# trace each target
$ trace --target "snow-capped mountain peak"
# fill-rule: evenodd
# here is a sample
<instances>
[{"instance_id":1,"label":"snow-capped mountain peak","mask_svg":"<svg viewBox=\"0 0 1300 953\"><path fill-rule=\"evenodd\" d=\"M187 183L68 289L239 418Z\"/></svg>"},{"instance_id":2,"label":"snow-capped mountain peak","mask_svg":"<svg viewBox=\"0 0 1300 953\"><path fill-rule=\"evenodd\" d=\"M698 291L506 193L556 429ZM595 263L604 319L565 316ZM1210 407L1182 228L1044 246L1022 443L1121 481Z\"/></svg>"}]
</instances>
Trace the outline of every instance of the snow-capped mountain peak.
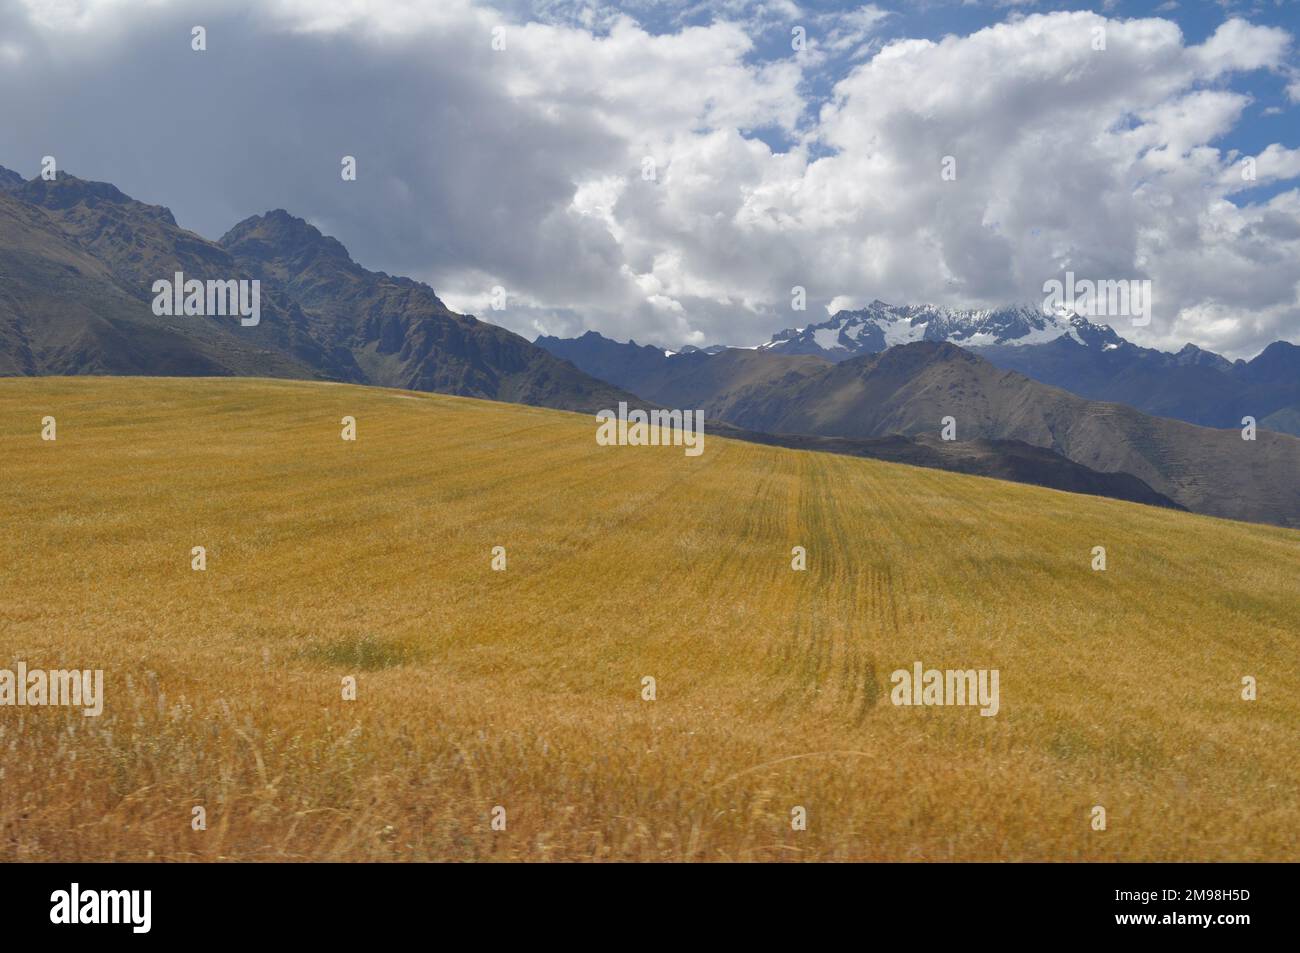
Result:
<instances>
[{"instance_id":1,"label":"snow-capped mountain peak","mask_svg":"<svg viewBox=\"0 0 1300 953\"><path fill-rule=\"evenodd\" d=\"M782 353L817 354L837 361L865 353L878 353L892 346L919 341L945 341L967 347L1044 344L1066 336L1082 346L1103 348L1124 343L1109 326L1095 324L1068 311L1049 315L1036 305L1026 304L990 309L963 309L929 305L892 305L876 300L860 310L841 310L825 321L779 332L759 348Z\"/></svg>"}]
</instances>

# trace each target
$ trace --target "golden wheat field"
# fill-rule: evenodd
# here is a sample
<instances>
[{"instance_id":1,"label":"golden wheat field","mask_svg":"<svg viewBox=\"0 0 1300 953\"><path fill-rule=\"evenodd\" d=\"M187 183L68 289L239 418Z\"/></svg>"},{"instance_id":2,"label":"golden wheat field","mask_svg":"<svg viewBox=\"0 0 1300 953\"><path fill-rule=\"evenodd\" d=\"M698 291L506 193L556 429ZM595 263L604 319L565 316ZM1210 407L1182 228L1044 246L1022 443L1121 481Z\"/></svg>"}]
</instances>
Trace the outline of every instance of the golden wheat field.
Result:
<instances>
[{"instance_id":1,"label":"golden wheat field","mask_svg":"<svg viewBox=\"0 0 1300 953\"><path fill-rule=\"evenodd\" d=\"M0 707L0 860L1279 860L1300 858L1300 534L942 472L715 439L694 459L673 447L597 447L592 417L475 400L319 383L238 380L53 378L0 380L0 667L104 669L105 709L98 719L64 707ZM891 705L890 672L924 666L1000 670L1000 711ZM340 440L342 416L357 418L357 441ZM791 548L807 547L807 572L791 570ZM1091 571L1093 546L1107 547L1107 571ZM1242 700L1242 676L1258 678L1258 700ZM57 418L57 440L40 439L44 416ZM207 547L206 571L190 568L196 545ZM491 569L494 546L506 547L506 570ZM1106 830L1093 830L1092 807L1105 806ZM793 808L806 809L806 830L792 830ZM656 699L642 699L642 677L655 678ZM342 698L344 677L356 677L356 700ZM493 808L504 807L505 830L492 829Z\"/></svg>"}]
</instances>

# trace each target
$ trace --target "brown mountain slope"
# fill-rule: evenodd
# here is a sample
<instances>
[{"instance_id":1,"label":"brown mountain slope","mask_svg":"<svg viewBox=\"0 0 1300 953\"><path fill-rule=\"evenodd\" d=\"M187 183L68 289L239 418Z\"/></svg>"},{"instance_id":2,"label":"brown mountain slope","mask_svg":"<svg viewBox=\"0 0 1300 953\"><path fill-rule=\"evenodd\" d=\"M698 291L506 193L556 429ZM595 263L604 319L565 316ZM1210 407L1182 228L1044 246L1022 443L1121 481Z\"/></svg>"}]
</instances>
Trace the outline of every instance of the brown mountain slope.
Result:
<instances>
[{"instance_id":1,"label":"brown mountain slope","mask_svg":"<svg viewBox=\"0 0 1300 953\"><path fill-rule=\"evenodd\" d=\"M444 392L575 410L596 410L615 406L619 400L637 401L635 396L580 372L573 366L510 331L449 310L430 287L416 281L367 270L352 260L341 243L320 233L316 228L280 209L239 223L220 242L242 268L263 280L265 286L281 289L307 312L329 346L352 354L363 382L411 389Z\"/></svg>"},{"instance_id":2,"label":"brown mountain slope","mask_svg":"<svg viewBox=\"0 0 1300 953\"><path fill-rule=\"evenodd\" d=\"M742 428L775 433L870 439L891 434L939 436L944 416L954 417L958 441L978 439L1016 440L1054 450L1094 471L1132 473L1156 491L1195 512L1300 527L1300 439L1260 430L1255 441L1244 441L1239 430L1217 430L1146 415L1126 406L1086 400L994 366L970 352L948 343L917 342L807 372L756 352L729 351L710 359L708 380L699 374L689 387L666 387L652 398L675 407L689 399L710 414ZM751 365L766 363L766 376ZM709 381L717 384L714 395L707 395Z\"/></svg>"},{"instance_id":3,"label":"brown mountain slope","mask_svg":"<svg viewBox=\"0 0 1300 953\"><path fill-rule=\"evenodd\" d=\"M0 375L80 374L245 375L272 377L312 377L311 368L278 351L261 348L227 324L195 318L155 317L147 303L117 279L111 266L92 254L44 210L0 191Z\"/></svg>"},{"instance_id":4,"label":"brown mountain slope","mask_svg":"<svg viewBox=\"0 0 1300 953\"><path fill-rule=\"evenodd\" d=\"M53 183L36 178L16 194L20 198L45 210L64 232L109 267L120 286L147 304L152 300L151 286L156 279L170 279L178 270L188 279L242 279L251 277L217 244L179 227L168 209L135 201L107 183L90 182L60 173ZM243 327L234 318L182 318L180 326L189 329L207 323L220 323L244 343L279 354L309 369L302 375L340 380L354 380L358 374L349 355L322 347L302 310L275 287L263 285L261 293L261 321L257 326ZM233 372L247 374L240 366Z\"/></svg>"},{"instance_id":5,"label":"brown mountain slope","mask_svg":"<svg viewBox=\"0 0 1300 953\"><path fill-rule=\"evenodd\" d=\"M111 185L86 181L62 173L53 181L15 182L11 172L0 181L7 223L0 237L0 265L11 264L22 282L9 288L9 308L0 311L0 372L14 374L122 373L184 375L234 375L316 378L443 392L590 412L638 398L588 375L507 330L449 311L425 284L367 271L352 261L341 244L282 211L246 221L227 236L231 249L180 228L168 209L135 201ZM260 324L244 328L236 318L152 316L152 284L179 271L189 280L262 279ZM89 285L69 282L58 264L60 257L76 257ZM47 267L40 249L61 248Z\"/></svg>"}]
</instances>

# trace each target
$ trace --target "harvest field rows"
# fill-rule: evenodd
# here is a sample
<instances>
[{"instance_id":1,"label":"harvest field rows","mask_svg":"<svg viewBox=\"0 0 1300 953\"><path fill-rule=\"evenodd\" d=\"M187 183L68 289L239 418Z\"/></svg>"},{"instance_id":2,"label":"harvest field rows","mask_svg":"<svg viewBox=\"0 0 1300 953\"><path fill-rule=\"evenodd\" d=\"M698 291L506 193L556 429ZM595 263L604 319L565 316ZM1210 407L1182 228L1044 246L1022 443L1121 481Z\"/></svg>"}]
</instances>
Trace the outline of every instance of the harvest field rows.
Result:
<instances>
[{"instance_id":1,"label":"harvest field rows","mask_svg":"<svg viewBox=\"0 0 1300 953\"><path fill-rule=\"evenodd\" d=\"M104 669L103 715L56 707L0 707L0 860L436 859L623 860L1294 860L1300 858L1300 533L929 470L706 437L701 457L673 447L597 447L593 417L447 396L289 381L52 378L0 380L0 667ZM925 667L1000 671L1000 711L986 718L976 708L891 705L891 671ZM791 571L791 547L807 547L807 572ZM342 416L357 418L357 441L340 440ZM1258 701L1241 699L1245 675L1258 679ZM206 571L191 570L193 546L206 546ZM40 439L44 416L57 418L57 440ZM1107 571L1090 568L1096 545L1107 548ZM506 547L507 569L491 569L494 546ZM793 807L806 808L807 830L792 830ZM1105 806L1107 829L1093 830L1092 807ZM341 682L356 676L357 700L343 700ZM655 678L656 700L642 700L642 677ZM495 806L505 807L506 830L491 829ZM191 827L196 805L206 809L206 831Z\"/></svg>"}]
</instances>

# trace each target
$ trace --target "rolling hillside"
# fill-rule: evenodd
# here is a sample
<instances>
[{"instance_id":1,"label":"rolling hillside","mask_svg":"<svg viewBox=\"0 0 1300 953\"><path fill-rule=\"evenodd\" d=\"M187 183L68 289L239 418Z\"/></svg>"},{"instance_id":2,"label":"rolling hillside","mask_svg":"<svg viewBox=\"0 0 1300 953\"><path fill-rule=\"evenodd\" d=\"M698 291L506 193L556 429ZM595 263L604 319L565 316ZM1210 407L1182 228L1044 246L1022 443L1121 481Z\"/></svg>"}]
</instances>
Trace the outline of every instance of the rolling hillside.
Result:
<instances>
[{"instance_id":1,"label":"rolling hillside","mask_svg":"<svg viewBox=\"0 0 1300 953\"><path fill-rule=\"evenodd\" d=\"M98 719L62 708L0 707L0 860L467 859L1299 860L1300 533L927 469L708 437L699 458L675 448L598 447L590 416L462 398L303 381L134 378L0 379L0 455L5 531L0 537L0 667L103 668L107 701ZM891 705L891 671L924 667L1000 671L1000 711ZM342 416L356 416L357 442L340 440ZM807 571L791 571L791 547L807 547ZM1240 699L1244 675L1258 678L1258 701ZM1106 547L1107 571L1091 571L1092 547ZM43 416L57 418L57 441L40 439ZM191 548L207 547L206 571L191 570ZM357 700L341 699L343 677L357 677ZM492 547L506 547L506 571L492 571ZM793 807L807 809L807 830L791 830ZM643 676L656 678L657 699L641 700ZM1095 805L1107 809L1107 830L1090 826ZM491 829L493 807L505 807L507 829ZM194 807L205 807L207 830L191 829Z\"/></svg>"}]
</instances>

